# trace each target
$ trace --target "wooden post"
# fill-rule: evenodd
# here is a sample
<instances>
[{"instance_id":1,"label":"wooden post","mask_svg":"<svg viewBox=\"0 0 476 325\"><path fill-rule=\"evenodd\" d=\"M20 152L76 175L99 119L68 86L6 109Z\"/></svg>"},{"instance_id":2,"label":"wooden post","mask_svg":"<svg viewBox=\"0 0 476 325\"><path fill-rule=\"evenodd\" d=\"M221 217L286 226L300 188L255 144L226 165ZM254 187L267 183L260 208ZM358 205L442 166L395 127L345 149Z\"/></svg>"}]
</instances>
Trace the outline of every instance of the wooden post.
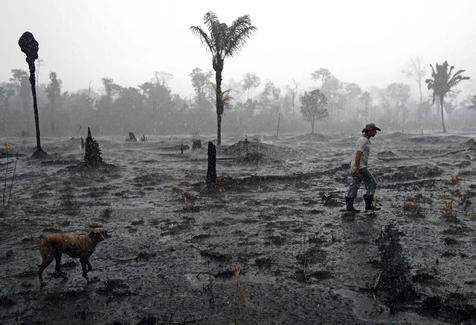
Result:
<instances>
[{"instance_id":1,"label":"wooden post","mask_svg":"<svg viewBox=\"0 0 476 325\"><path fill-rule=\"evenodd\" d=\"M208 142L208 168L207 172L206 181L207 185L215 184L217 176L216 171L216 147L212 142Z\"/></svg>"}]
</instances>

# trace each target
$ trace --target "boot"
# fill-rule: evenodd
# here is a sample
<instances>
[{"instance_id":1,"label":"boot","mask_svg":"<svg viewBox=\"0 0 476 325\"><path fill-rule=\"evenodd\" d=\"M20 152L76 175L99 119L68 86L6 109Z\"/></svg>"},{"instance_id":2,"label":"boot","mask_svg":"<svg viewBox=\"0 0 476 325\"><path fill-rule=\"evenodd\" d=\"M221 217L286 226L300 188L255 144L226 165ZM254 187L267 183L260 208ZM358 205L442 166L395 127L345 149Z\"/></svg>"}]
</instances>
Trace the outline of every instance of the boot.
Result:
<instances>
[{"instance_id":1,"label":"boot","mask_svg":"<svg viewBox=\"0 0 476 325\"><path fill-rule=\"evenodd\" d=\"M380 210L380 208L375 207L373 204L373 196L371 195L364 195L365 206L365 210L370 211L368 210L373 211Z\"/></svg>"},{"instance_id":2,"label":"boot","mask_svg":"<svg viewBox=\"0 0 476 325\"><path fill-rule=\"evenodd\" d=\"M359 212L359 210L355 209L353 206L354 198L352 197L345 197L346 205L346 210L350 212Z\"/></svg>"}]
</instances>

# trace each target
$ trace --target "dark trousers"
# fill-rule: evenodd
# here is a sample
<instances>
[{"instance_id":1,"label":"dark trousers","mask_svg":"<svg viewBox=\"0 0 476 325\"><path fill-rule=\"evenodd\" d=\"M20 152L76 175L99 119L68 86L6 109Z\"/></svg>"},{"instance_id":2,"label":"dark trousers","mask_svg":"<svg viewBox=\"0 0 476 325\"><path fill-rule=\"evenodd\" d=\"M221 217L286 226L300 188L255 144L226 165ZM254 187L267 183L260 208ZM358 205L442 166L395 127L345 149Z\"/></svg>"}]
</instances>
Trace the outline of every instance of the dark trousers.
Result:
<instances>
[{"instance_id":1,"label":"dark trousers","mask_svg":"<svg viewBox=\"0 0 476 325\"><path fill-rule=\"evenodd\" d=\"M360 176L352 176L352 180L347 193L347 197L355 198L363 180L366 190L367 190L366 195L373 196L376 190L377 183L374 177L368 169L365 167L360 169Z\"/></svg>"}]
</instances>

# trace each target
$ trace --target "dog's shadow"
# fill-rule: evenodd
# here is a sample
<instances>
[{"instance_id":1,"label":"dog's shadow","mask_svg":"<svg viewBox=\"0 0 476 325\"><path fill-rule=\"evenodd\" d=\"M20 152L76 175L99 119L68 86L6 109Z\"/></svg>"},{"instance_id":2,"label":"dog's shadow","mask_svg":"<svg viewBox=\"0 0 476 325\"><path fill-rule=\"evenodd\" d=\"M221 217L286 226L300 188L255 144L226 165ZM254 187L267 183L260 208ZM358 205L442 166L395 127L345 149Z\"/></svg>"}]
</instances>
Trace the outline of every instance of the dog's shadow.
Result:
<instances>
[{"instance_id":1,"label":"dog's shadow","mask_svg":"<svg viewBox=\"0 0 476 325\"><path fill-rule=\"evenodd\" d=\"M60 272L54 271L56 272L49 272L48 274L51 278L60 279L61 279L61 283L66 283L69 279L69 277L67 273L65 272ZM86 281L84 281L84 285L85 283L86 285L100 282L102 280L97 276L92 276L94 277L90 278ZM42 286L41 285L42 289L46 284Z\"/></svg>"}]
</instances>

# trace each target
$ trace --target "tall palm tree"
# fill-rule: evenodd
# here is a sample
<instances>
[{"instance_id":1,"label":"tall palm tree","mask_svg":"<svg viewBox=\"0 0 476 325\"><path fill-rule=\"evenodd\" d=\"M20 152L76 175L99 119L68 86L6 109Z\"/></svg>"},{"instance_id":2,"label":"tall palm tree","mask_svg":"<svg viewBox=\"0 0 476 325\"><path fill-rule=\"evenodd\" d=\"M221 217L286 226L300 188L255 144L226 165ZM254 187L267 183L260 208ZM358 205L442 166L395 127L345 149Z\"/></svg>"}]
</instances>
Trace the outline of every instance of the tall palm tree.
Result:
<instances>
[{"instance_id":1,"label":"tall palm tree","mask_svg":"<svg viewBox=\"0 0 476 325\"><path fill-rule=\"evenodd\" d=\"M215 13L211 12L207 12L204 17L204 23L209 31L208 35L200 26L191 26L190 28L193 33L197 35L212 54L212 65L215 72L216 96L217 130L217 145L221 145L221 121L224 108L224 102L223 93L221 89L222 77L222 73L224 66L224 61L226 57L231 57L237 53L256 30L256 27L252 25L249 15L239 17L229 26L225 23L220 22Z\"/></svg>"},{"instance_id":2,"label":"tall palm tree","mask_svg":"<svg viewBox=\"0 0 476 325\"><path fill-rule=\"evenodd\" d=\"M443 133L446 133L446 129L444 121L444 99L448 92L450 92L452 88L462 81L470 79L470 78L466 76L462 76L462 73L466 70L459 70L453 74L454 66L449 67L449 65L446 60L442 65L436 64L436 70L431 64L430 66L432 70L432 78L425 80L428 90L433 90L433 103L435 102L435 98L438 97L440 105L440 108L442 124Z\"/></svg>"}]
</instances>

